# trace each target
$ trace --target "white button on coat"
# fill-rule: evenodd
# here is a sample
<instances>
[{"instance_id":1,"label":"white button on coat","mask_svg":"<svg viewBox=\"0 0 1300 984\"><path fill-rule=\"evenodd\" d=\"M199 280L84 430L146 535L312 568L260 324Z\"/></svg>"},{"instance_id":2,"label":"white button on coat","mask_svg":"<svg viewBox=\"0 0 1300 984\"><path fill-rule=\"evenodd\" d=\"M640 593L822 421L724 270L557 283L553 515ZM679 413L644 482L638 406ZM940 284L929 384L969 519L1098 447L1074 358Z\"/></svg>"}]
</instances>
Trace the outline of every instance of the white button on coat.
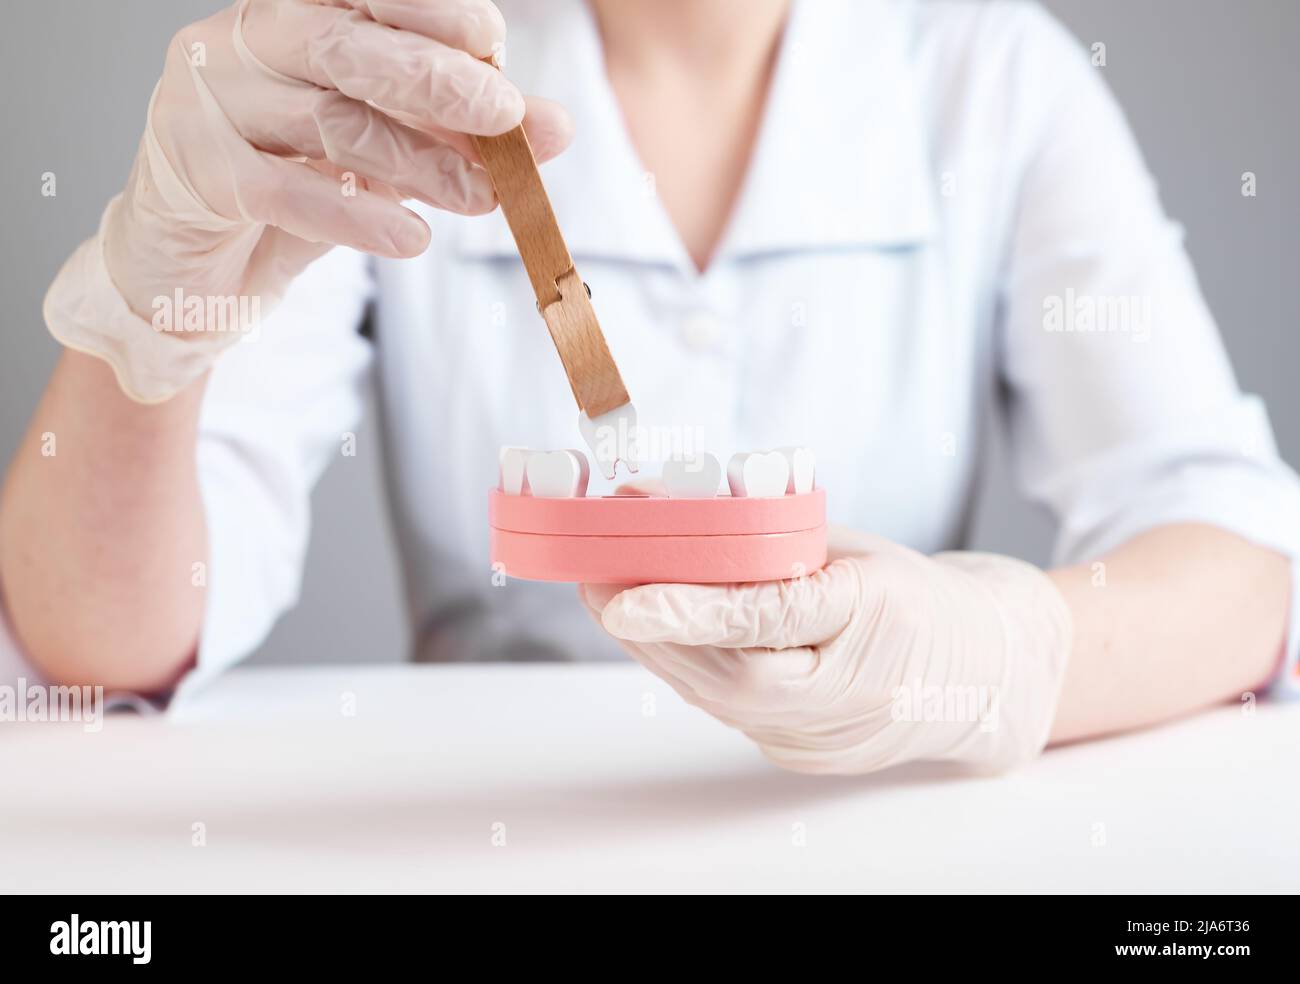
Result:
<instances>
[{"instance_id":1,"label":"white button on coat","mask_svg":"<svg viewBox=\"0 0 1300 984\"><path fill-rule=\"evenodd\" d=\"M926 552L958 546L986 436L980 421L1000 386L1009 390L1011 458L1020 488L1058 520L1057 562L1083 560L1168 521L1214 523L1293 557L1300 553L1300 493L1294 473L1278 460L1262 404L1238 389L1173 223L1165 216L1126 122L1081 46L1034 4L795 0L752 161L735 212L707 273L697 273L645 178L603 70L597 30L582 0L537 4L505 1L511 76L524 91L561 100L576 118L575 144L541 173L643 423L702 431L700 447L724 458L741 448L812 447L833 522L873 531ZM198 460L210 540L208 605L195 683L253 651L297 594L309 527L309 491L355 425L372 370L383 408L390 494L421 659L624 658L581 608L570 585L514 583L494 588L487 552L486 491L497 482L499 446L573 447L577 409L502 216L468 218L422 209L434 233L429 251L414 261L380 261L338 249L307 270L267 320L257 342L240 343L216 367L206 393ZM1067 331L1043 313L1063 298L1151 297L1150 322L1124 331ZM727 314L725 325L692 312L692 296ZM357 332L370 304L376 345ZM956 175L959 195L940 196L943 174ZM315 529L316 537L349 537L349 529Z\"/></svg>"}]
</instances>

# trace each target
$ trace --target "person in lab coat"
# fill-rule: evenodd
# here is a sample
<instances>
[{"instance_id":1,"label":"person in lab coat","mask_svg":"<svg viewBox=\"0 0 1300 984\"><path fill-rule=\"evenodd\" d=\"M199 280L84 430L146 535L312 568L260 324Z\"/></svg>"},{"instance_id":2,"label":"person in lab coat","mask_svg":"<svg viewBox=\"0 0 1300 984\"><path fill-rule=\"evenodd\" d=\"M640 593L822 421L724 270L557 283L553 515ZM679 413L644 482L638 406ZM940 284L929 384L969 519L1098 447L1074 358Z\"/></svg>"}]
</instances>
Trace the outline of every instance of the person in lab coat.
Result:
<instances>
[{"instance_id":1,"label":"person in lab coat","mask_svg":"<svg viewBox=\"0 0 1300 984\"><path fill-rule=\"evenodd\" d=\"M0 515L0 570L8 619L28 661L48 678L152 693L222 671L253 650L296 598L309 528L309 491L357 421L367 374L377 378L390 489L419 660L634 658L790 769L858 773L913 759L945 759L996 770L1034 757L1045 745L1134 728L1295 680L1294 565L1300 554L1300 484L1277 455L1264 406L1239 390L1185 253L1117 105L1077 44L1035 4L858 0L561 0L493 6L485 0L247 0L175 35L130 182L49 290L47 326L66 347L7 478ZM642 420L718 455L790 444L812 446L834 524L831 565L808 578L762 585L573 586L493 581L487 555L485 487L495 480L499 445L571 446L576 410L508 229L466 134L498 134L524 121L547 187ZM993 404L1006 415L1017 482L1060 524L1052 569L960 549ZM262 316L253 333L154 331L183 323L187 297L256 299ZM59 456L40 458L41 433L58 433ZM500 50L510 25L504 75L482 61Z\"/></svg>"}]
</instances>

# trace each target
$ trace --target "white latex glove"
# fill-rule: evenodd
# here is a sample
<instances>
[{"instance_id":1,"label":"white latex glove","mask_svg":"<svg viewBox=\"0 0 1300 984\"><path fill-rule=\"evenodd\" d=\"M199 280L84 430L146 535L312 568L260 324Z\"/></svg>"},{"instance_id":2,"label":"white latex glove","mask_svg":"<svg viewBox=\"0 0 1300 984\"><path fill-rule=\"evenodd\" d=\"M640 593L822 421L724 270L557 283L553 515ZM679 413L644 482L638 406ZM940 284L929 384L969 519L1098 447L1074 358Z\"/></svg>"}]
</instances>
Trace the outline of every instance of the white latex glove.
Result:
<instances>
[{"instance_id":1,"label":"white latex glove","mask_svg":"<svg viewBox=\"0 0 1300 984\"><path fill-rule=\"evenodd\" d=\"M952 760L994 772L1036 757L1048 739L1071 645L1071 618L1063 598L1041 570L1020 561L988 554L946 553L931 558L879 538L833 530L830 563L821 572L791 581L721 586L656 584L634 587L584 584L579 592L591 612L637 661L670 684L685 700L749 735L778 766L809 773L858 774L913 760Z\"/></svg>"},{"instance_id":2,"label":"white latex glove","mask_svg":"<svg viewBox=\"0 0 1300 984\"><path fill-rule=\"evenodd\" d=\"M109 361L127 395L146 403L167 399L207 369L218 353L242 337L234 333L152 331L157 299L165 297L255 298L264 318L296 275L336 243L387 257L411 257L425 250L431 234L422 219L398 203L406 197L467 215L495 208L495 194L466 134L495 135L524 120L538 159L553 157L568 143L572 125L557 104L525 98L501 73L478 59L498 51L505 37L504 19L489 0L246 0L176 34L150 104L144 136L127 188L106 209L98 236L84 243L60 272L46 299L46 324L61 343Z\"/></svg>"}]
</instances>

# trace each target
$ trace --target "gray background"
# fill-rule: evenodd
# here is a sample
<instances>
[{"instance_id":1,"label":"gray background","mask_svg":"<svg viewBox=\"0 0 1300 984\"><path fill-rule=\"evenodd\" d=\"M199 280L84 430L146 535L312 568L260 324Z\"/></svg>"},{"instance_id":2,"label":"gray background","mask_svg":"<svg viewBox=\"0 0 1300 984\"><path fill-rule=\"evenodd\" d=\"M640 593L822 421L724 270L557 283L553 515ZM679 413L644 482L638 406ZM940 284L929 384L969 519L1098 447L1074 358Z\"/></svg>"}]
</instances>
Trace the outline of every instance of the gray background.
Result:
<instances>
[{"instance_id":1,"label":"gray background","mask_svg":"<svg viewBox=\"0 0 1300 984\"><path fill-rule=\"evenodd\" d=\"M1047 0L1048 7L1086 43L1106 43L1105 76L1123 103L1161 188L1166 208L1188 229L1188 245L1244 387L1267 399L1284 457L1300 462L1300 389L1293 381L1300 361L1300 338L1289 302L1300 250L1299 205L1294 183L1300 167L1294 100L1300 91L1300 3L1284 0ZM58 353L43 328L39 303L49 282L74 245L92 232L105 202L125 181L167 40L176 29L225 5L213 0L44 0L7 5L0 52L4 73L0 182L4 232L0 248L0 290L5 312L0 337L0 461L10 457ZM315 529L300 606L283 620L256 659L262 662L398 660L406 653L400 589L378 474L377 442L372 418L359 436L358 455L336 460L315 495ZM1017 502L995 452L978 512L974 545L1044 561L1051 532L1046 520ZM1248 169L1258 175L1258 198L1242 198L1239 176ZM57 174L57 198L41 197L41 174Z\"/></svg>"}]
</instances>

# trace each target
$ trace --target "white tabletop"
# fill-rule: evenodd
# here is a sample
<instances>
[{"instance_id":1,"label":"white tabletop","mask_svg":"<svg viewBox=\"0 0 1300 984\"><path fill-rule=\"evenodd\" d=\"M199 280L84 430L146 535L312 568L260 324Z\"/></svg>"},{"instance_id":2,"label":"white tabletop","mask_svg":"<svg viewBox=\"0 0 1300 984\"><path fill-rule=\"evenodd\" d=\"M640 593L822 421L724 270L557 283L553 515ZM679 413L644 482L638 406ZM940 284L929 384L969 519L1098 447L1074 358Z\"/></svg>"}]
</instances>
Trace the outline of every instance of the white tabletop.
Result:
<instances>
[{"instance_id":1,"label":"white tabletop","mask_svg":"<svg viewBox=\"0 0 1300 984\"><path fill-rule=\"evenodd\" d=\"M684 704L657 680L633 665L246 669L231 673L167 717L111 716L98 734L78 724L0 724L5 781L0 806L0 889L13 892L476 891L1295 891L1300 888L1296 741L1300 705L1228 708L1146 733L1054 751L1015 775L993 779L956 779L938 767L911 767L857 779L802 777L768 766L746 739Z\"/></svg>"}]
</instances>

